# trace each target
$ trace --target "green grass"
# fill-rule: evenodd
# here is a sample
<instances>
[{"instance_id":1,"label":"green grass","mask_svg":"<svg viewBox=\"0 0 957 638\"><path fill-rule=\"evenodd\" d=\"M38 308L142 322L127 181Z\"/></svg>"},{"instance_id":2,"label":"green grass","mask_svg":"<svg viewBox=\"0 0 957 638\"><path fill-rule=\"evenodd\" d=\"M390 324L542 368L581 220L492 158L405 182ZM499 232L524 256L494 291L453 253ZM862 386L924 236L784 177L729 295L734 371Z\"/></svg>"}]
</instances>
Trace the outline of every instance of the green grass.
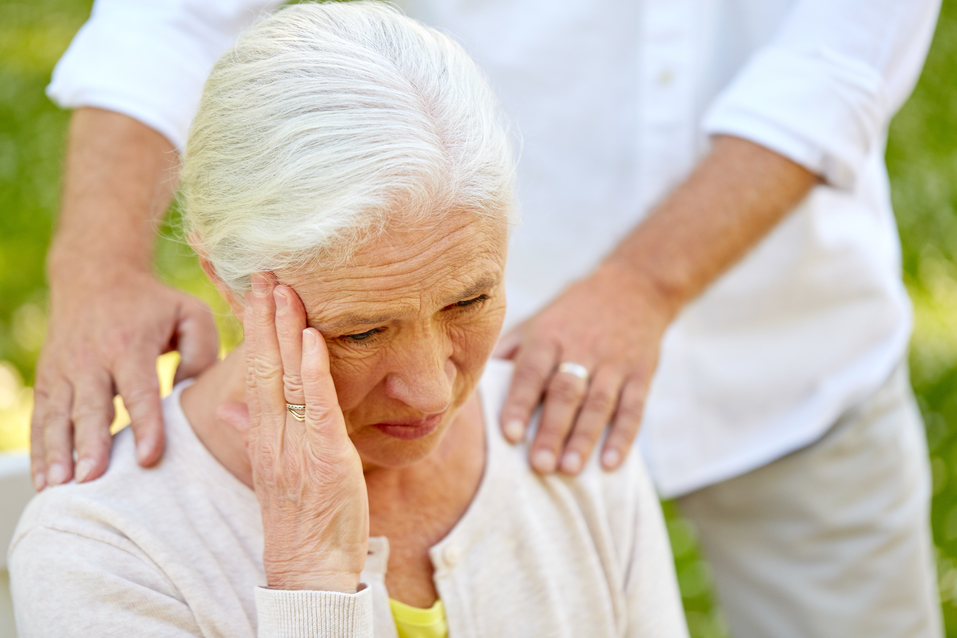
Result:
<instances>
[{"instance_id":1,"label":"green grass","mask_svg":"<svg viewBox=\"0 0 957 638\"><path fill-rule=\"evenodd\" d=\"M926 423L934 478L933 521L943 608L949 636L957 637L957 212L957 28L957 0L945 0L941 19L925 70L913 96L893 122L886 152L903 246L904 278L915 304L915 332L910 353L913 382ZM44 283L43 264L57 209L62 146L68 115L50 104L43 92L53 66L89 13L91 0L0 0L0 434L13 423L12 408L21 385L30 385L45 328L47 291ZM665 504L689 624L694 638L715 638L728 635L715 602L709 570L701 558L693 530L681 520L672 504ZM162 278L215 304L227 342L236 342L239 333L185 245L176 238L177 215L174 211L164 228L156 265Z\"/></svg>"}]
</instances>

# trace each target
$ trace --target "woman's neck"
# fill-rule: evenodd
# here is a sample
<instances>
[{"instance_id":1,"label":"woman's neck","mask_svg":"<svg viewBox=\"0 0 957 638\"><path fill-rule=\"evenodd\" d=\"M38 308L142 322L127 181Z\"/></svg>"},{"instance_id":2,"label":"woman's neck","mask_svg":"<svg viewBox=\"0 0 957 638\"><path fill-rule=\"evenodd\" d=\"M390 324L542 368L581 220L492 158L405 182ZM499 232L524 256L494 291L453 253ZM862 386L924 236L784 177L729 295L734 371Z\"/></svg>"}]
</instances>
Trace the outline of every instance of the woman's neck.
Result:
<instances>
[{"instance_id":1,"label":"woman's neck","mask_svg":"<svg viewBox=\"0 0 957 638\"><path fill-rule=\"evenodd\" d=\"M203 372L192 385L183 390L180 400L183 411L196 436L217 461L238 479L249 487L253 488L251 465L246 448L244 432L223 419L226 410L245 414L245 347L241 346L234 350L224 359Z\"/></svg>"}]
</instances>

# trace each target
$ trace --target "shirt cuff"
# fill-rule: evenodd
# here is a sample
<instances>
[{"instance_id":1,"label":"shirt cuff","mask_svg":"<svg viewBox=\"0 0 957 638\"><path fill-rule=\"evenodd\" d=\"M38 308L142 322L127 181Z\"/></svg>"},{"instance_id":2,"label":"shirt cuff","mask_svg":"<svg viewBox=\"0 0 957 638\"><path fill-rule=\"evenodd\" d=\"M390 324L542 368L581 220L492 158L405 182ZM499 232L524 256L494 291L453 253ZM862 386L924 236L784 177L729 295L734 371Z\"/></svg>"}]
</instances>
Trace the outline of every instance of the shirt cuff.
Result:
<instances>
[{"instance_id":1,"label":"shirt cuff","mask_svg":"<svg viewBox=\"0 0 957 638\"><path fill-rule=\"evenodd\" d=\"M158 131L181 151L184 147L189 126L198 106L204 82L219 54L231 43L222 37L200 42L185 40L167 25L161 23L145 27L102 19L89 21L79 32L55 68L47 92L48 97L63 109L90 106L116 111L134 118ZM179 46L172 44L182 40Z\"/></svg>"},{"instance_id":2,"label":"shirt cuff","mask_svg":"<svg viewBox=\"0 0 957 638\"><path fill-rule=\"evenodd\" d=\"M703 118L704 133L730 135L750 140L781 154L820 176L831 186L852 190L871 153L878 145L887 119L882 78L878 72L861 62L821 46L812 51L802 52L771 48L759 52L717 98Z\"/></svg>"},{"instance_id":3,"label":"shirt cuff","mask_svg":"<svg viewBox=\"0 0 957 638\"><path fill-rule=\"evenodd\" d=\"M322 591L299 591L281 590L258 587L255 594L258 620L258 638L370 638L374 635L373 620L372 589L364 585L362 590L354 594Z\"/></svg>"}]
</instances>

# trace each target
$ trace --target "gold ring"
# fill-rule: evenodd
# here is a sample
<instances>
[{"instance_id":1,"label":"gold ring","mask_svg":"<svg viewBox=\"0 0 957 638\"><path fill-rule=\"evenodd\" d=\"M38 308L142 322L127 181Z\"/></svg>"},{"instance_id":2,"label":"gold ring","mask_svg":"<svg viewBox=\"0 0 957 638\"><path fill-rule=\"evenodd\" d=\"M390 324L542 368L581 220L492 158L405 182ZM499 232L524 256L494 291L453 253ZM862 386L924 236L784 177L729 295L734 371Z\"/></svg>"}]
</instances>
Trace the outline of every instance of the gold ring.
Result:
<instances>
[{"instance_id":1,"label":"gold ring","mask_svg":"<svg viewBox=\"0 0 957 638\"><path fill-rule=\"evenodd\" d=\"M296 404L286 403L287 410L296 420L301 422L305 421L305 414L306 404Z\"/></svg>"},{"instance_id":2,"label":"gold ring","mask_svg":"<svg viewBox=\"0 0 957 638\"><path fill-rule=\"evenodd\" d=\"M560 364L557 369L557 373L568 373L581 379L587 383L589 376L589 370L584 366L574 362L567 361Z\"/></svg>"}]
</instances>

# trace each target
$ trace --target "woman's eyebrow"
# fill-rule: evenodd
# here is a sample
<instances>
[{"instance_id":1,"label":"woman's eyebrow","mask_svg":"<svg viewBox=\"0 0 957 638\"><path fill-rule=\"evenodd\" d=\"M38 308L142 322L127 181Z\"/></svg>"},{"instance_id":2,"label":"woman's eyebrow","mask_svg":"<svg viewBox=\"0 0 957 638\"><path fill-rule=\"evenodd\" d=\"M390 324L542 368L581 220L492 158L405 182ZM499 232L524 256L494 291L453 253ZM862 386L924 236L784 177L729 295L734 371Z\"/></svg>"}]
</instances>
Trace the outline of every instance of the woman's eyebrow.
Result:
<instances>
[{"instance_id":1,"label":"woman's eyebrow","mask_svg":"<svg viewBox=\"0 0 957 638\"><path fill-rule=\"evenodd\" d=\"M396 313L370 316L349 315L327 322L312 324L319 332L333 332L349 327L385 323L397 318ZM491 274L481 278L471 285L450 297L444 305L449 305L456 302L476 296L499 285L501 276Z\"/></svg>"},{"instance_id":2,"label":"woman's eyebrow","mask_svg":"<svg viewBox=\"0 0 957 638\"><path fill-rule=\"evenodd\" d=\"M479 279L467 288L456 294L448 298L446 305L452 303L474 297L481 293L496 287L500 282L500 275L489 274Z\"/></svg>"},{"instance_id":3,"label":"woman's eyebrow","mask_svg":"<svg viewBox=\"0 0 957 638\"><path fill-rule=\"evenodd\" d=\"M328 331L334 331L353 326L366 325L384 323L395 319L395 315L389 314L388 315L366 316L349 315L330 322L325 322L312 326L321 332Z\"/></svg>"}]
</instances>

